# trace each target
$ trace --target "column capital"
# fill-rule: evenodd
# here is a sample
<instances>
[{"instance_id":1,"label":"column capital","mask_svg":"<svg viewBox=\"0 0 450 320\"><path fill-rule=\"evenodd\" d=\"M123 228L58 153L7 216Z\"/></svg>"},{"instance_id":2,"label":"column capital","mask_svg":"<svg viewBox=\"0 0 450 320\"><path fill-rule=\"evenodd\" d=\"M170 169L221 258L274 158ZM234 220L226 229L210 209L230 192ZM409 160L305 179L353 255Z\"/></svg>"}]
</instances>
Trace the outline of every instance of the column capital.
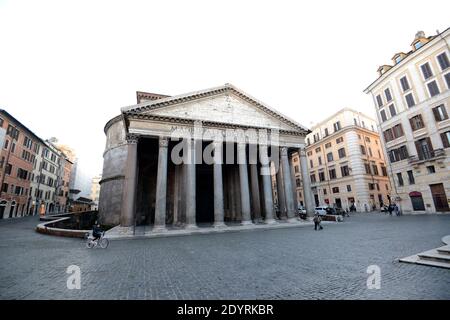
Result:
<instances>
[{"instance_id":1,"label":"column capital","mask_svg":"<svg viewBox=\"0 0 450 320\"><path fill-rule=\"evenodd\" d=\"M287 156L288 154L288 148L284 146L281 146L280 148L280 152L281 156Z\"/></svg>"},{"instance_id":2,"label":"column capital","mask_svg":"<svg viewBox=\"0 0 450 320\"><path fill-rule=\"evenodd\" d=\"M306 148L299 148L298 151L300 157L306 157Z\"/></svg>"},{"instance_id":3,"label":"column capital","mask_svg":"<svg viewBox=\"0 0 450 320\"><path fill-rule=\"evenodd\" d=\"M159 137L159 147L167 148L169 144L169 139L166 137Z\"/></svg>"},{"instance_id":4,"label":"column capital","mask_svg":"<svg viewBox=\"0 0 450 320\"><path fill-rule=\"evenodd\" d=\"M126 140L128 144L137 144L140 137L138 134L132 133L127 133L126 136Z\"/></svg>"}]
</instances>

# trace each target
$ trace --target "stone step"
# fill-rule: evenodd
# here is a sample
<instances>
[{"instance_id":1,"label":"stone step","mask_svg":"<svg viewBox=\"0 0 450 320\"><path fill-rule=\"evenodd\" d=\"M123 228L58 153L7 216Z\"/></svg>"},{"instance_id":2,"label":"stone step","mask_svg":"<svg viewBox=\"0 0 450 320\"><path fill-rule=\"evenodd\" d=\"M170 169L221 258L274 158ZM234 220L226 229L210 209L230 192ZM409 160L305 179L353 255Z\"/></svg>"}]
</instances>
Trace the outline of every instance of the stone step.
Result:
<instances>
[{"instance_id":1,"label":"stone step","mask_svg":"<svg viewBox=\"0 0 450 320\"><path fill-rule=\"evenodd\" d=\"M416 264L430 266L443 268L450 269L450 263L440 262L439 261L427 260L420 259L416 262L415 262Z\"/></svg>"},{"instance_id":2,"label":"stone step","mask_svg":"<svg viewBox=\"0 0 450 320\"><path fill-rule=\"evenodd\" d=\"M439 253L437 249L433 249L419 254L418 255L421 260L434 261L438 262L449 263L450 265L450 255L442 254Z\"/></svg>"},{"instance_id":3,"label":"stone step","mask_svg":"<svg viewBox=\"0 0 450 320\"><path fill-rule=\"evenodd\" d=\"M448 245L437 249L438 252L443 255L450 255L450 245Z\"/></svg>"}]
</instances>

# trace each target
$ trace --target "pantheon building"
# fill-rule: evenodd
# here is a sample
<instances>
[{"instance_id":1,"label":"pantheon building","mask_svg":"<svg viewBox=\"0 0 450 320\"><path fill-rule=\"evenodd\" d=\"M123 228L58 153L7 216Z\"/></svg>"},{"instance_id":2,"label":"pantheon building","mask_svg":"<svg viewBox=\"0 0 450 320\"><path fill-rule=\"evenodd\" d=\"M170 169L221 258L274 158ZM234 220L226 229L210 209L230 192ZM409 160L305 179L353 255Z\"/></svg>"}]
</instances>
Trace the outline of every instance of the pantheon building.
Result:
<instances>
[{"instance_id":1,"label":"pantheon building","mask_svg":"<svg viewBox=\"0 0 450 320\"><path fill-rule=\"evenodd\" d=\"M195 229L200 227L225 228L229 225L246 225L286 223L297 221L297 201L294 168L292 154L299 154L305 204L309 215L314 211L305 151L305 138L309 130L230 84L218 87L174 96L137 92L137 104L122 108L120 115L110 120L104 128L107 137L99 205L100 222L105 225L117 226L125 232L136 226L144 226L151 232L161 232L176 229ZM285 208L281 213L275 209L275 195L282 200Z\"/></svg>"}]
</instances>

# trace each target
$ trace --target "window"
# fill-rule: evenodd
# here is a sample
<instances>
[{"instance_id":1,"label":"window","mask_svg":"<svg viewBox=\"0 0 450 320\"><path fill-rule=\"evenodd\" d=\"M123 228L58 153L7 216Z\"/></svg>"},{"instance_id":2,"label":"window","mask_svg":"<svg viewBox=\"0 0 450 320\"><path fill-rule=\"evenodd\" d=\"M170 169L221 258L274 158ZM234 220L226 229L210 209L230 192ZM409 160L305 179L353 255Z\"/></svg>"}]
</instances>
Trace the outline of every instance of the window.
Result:
<instances>
[{"instance_id":1,"label":"window","mask_svg":"<svg viewBox=\"0 0 450 320\"><path fill-rule=\"evenodd\" d=\"M25 170L21 168L18 168L17 172L17 176L19 179L23 179L26 180L28 177L28 171Z\"/></svg>"},{"instance_id":2,"label":"window","mask_svg":"<svg viewBox=\"0 0 450 320\"><path fill-rule=\"evenodd\" d=\"M395 106L392 104L390 105L389 106L389 110L392 118L393 117L397 114L396 113Z\"/></svg>"},{"instance_id":3,"label":"window","mask_svg":"<svg viewBox=\"0 0 450 320\"><path fill-rule=\"evenodd\" d=\"M297 188L301 187L301 182L299 178L296 179L296 184Z\"/></svg>"},{"instance_id":4,"label":"window","mask_svg":"<svg viewBox=\"0 0 450 320\"><path fill-rule=\"evenodd\" d=\"M334 130L336 132L340 130L341 129L341 125L339 121L333 124Z\"/></svg>"},{"instance_id":5,"label":"window","mask_svg":"<svg viewBox=\"0 0 450 320\"><path fill-rule=\"evenodd\" d=\"M350 175L349 168L346 164L345 166L341 166L341 171L342 177L345 177Z\"/></svg>"},{"instance_id":6,"label":"window","mask_svg":"<svg viewBox=\"0 0 450 320\"><path fill-rule=\"evenodd\" d=\"M439 94L440 92L438 87L436 81L433 80L427 84L427 86L429 90L430 96L433 97Z\"/></svg>"},{"instance_id":7,"label":"window","mask_svg":"<svg viewBox=\"0 0 450 320\"><path fill-rule=\"evenodd\" d=\"M419 129L424 128L424 124L422 118L423 117L419 114L409 119L412 130L415 131Z\"/></svg>"},{"instance_id":8,"label":"window","mask_svg":"<svg viewBox=\"0 0 450 320\"><path fill-rule=\"evenodd\" d=\"M346 156L345 148L342 148L338 150L338 154L340 159L345 158L343 157L347 157Z\"/></svg>"},{"instance_id":9,"label":"window","mask_svg":"<svg viewBox=\"0 0 450 320\"><path fill-rule=\"evenodd\" d=\"M357 120L358 119L354 118L354 125L357 126Z\"/></svg>"},{"instance_id":10,"label":"window","mask_svg":"<svg viewBox=\"0 0 450 320\"><path fill-rule=\"evenodd\" d=\"M339 187L333 187L332 190L333 193L339 193Z\"/></svg>"},{"instance_id":11,"label":"window","mask_svg":"<svg viewBox=\"0 0 450 320\"><path fill-rule=\"evenodd\" d=\"M379 173L378 168L376 164L373 164L372 166L373 174L375 175L379 175Z\"/></svg>"},{"instance_id":12,"label":"window","mask_svg":"<svg viewBox=\"0 0 450 320\"><path fill-rule=\"evenodd\" d=\"M403 91L405 92L410 89L409 83L406 76L405 76L401 78L400 81Z\"/></svg>"},{"instance_id":13,"label":"window","mask_svg":"<svg viewBox=\"0 0 450 320\"><path fill-rule=\"evenodd\" d=\"M12 165L8 163L9 164L6 164L5 170L5 174L10 175L11 175L12 169Z\"/></svg>"},{"instance_id":14,"label":"window","mask_svg":"<svg viewBox=\"0 0 450 320\"><path fill-rule=\"evenodd\" d=\"M329 172L330 179L335 179L337 178L336 174L336 170L334 169L330 169Z\"/></svg>"},{"instance_id":15,"label":"window","mask_svg":"<svg viewBox=\"0 0 450 320\"><path fill-rule=\"evenodd\" d=\"M415 184L415 180L414 178L413 171L411 170L409 170L407 171L409 183L411 185Z\"/></svg>"},{"instance_id":16,"label":"window","mask_svg":"<svg viewBox=\"0 0 450 320\"><path fill-rule=\"evenodd\" d=\"M442 71L450 67L450 63L446 53L444 51L443 53L437 56L437 59L441 68Z\"/></svg>"},{"instance_id":17,"label":"window","mask_svg":"<svg viewBox=\"0 0 450 320\"><path fill-rule=\"evenodd\" d=\"M433 76L433 74L430 66L429 63L425 63L425 64L421 66L422 73L424 77L425 81L426 80Z\"/></svg>"},{"instance_id":18,"label":"window","mask_svg":"<svg viewBox=\"0 0 450 320\"><path fill-rule=\"evenodd\" d=\"M368 183L369 190L374 190L375 188L375 184L373 183Z\"/></svg>"},{"instance_id":19,"label":"window","mask_svg":"<svg viewBox=\"0 0 450 320\"><path fill-rule=\"evenodd\" d=\"M381 96L382 95L377 95L376 98L377 102L379 107L382 107L383 106L383 102Z\"/></svg>"},{"instance_id":20,"label":"window","mask_svg":"<svg viewBox=\"0 0 450 320\"><path fill-rule=\"evenodd\" d=\"M351 185L347 185L347 191L350 192L352 191Z\"/></svg>"},{"instance_id":21,"label":"window","mask_svg":"<svg viewBox=\"0 0 450 320\"><path fill-rule=\"evenodd\" d=\"M323 194L326 195L327 195L327 189L323 189Z\"/></svg>"},{"instance_id":22,"label":"window","mask_svg":"<svg viewBox=\"0 0 450 320\"><path fill-rule=\"evenodd\" d=\"M319 181L321 182L325 181L325 175L323 171L321 172L319 172Z\"/></svg>"},{"instance_id":23,"label":"window","mask_svg":"<svg viewBox=\"0 0 450 320\"><path fill-rule=\"evenodd\" d=\"M299 173L299 166L297 165L295 165L294 168L295 173ZM64 185L64 181L63 180L62 185Z\"/></svg>"},{"instance_id":24,"label":"window","mask_svg":"<svg viewBox=\"0 0 450 320\"><path fill-rule=\"evenodd\" d=\"M372 151L370 147L368 147L368 152L370 157L373 157L373 155Z\"/></svg>"},{"instance_id":25,"label":"window","mask_svg":"<svg viewBox=\"0 0 450 320\"><path fill-rule=\"evenodd\" d=\"M450 72L446 74L445 75L444 77L448 88L450 89Z\"/></svg>"},{"instance_id":26,"label":"window","mask_svg":"<svg viewBox=\"0 0 450 320\"><path fill-rule=\"evenodd\" d=\"M8 135L14 139L12 140L16 140L16 142L19 138L19 131L11 125L9 125L7 129L7 135Z\"/></svg>"},{"instance_id":27,"label":"window","mask_svg":"<svg viewBox=\"0 0 450 320\"><path fill-rule=\"evenodd\" d=\"M331 146L331 142L330 142L326 144L325 143L325 148L330 148Z\"/></svg>"},{"instance_id":28,"label":"window","mask_svg":"<svg viewBox=\"0 0 450 320\"><path fill-rule=\"evenodd\" d=\"M403 128L402 130L402 126L401 124L397 124L399 125L395 125L392 129L394 130L392 130L393 132L394 138L398 138L404 135Z\"/></svg>"},{"instance_id":29,"label":"window","mask_svg":"<svg viewBox=\"0 0 450 320\"><path fill-rule=\"evenodd\" d=\"M404 184L403 178L401 172L400 172L398 173L397 174L398 186L403 186Z\"/></svg>"},{"instance_id":30,"label":"window","mask_svg":"<svg viewBox=\"0 0 450 320\"><path fill-rule=\"evenodd\" d=\"M343 137L340 137L336 139L336 143L339 144L343 142Z\"/></svg>"},{"instance_id":31,"label":"window","mask_svg":"<svg viewBox=\"0 0 450 320\"><path fill-rule=\"evenodd\" d=\"M392 98L389 88L387 88L386 90L385 88L384 94L385 92L386 101L389 102L393 99Z\"/></svg>"},{"instance_id":32,"label":"window","mask_svg":"<svg viewBox=\"0 0 450 320\"><path fill-rule=\"evenodd\" d=\"M7 150L9 145L9 140L5 140L4 146L5 147L3 148Z\"/></svg>"},{"instance_id":33,"label":"window","mask_svg":"<svg viewBox=\"0 0 450 320\"><path fill-rule=\"evenodd\" d=\"M369 175L371 174L370 165L367 163L364 164L365 168L366 174L370 174Z\"/></svg>"},{"instance_id":34,"label":"window","mask_svg":"<svg viewBox=\"0 0 450 320\"><path fill-rule=\"evenodd\" d=\"M398 148L388 151L389 158L391 163L407 159L409 155L408 156L408 152L406 146L402 146Z\"/></svg>"},{"instance_id":35,"label":"window","mask_svg":"<svg viewBox=\"0 0 450 320\"><path fill-rule=\"evenodd\" d=\"M316 154L317 153L320 153L321 152L321 148L319 147L315 149Z\"/></svg>"},{"instance_id":36,"label":"window","mask_svg":"<svg viewBox=\"0 0 450 320\"><path fill-rule=\"evenodd\" d=\"M331 152L327 154L327 160L328 162L332 162L334 159L333 160L333 155Z\"/></svg>"},{"instance_id":37,"label":"window","mask_svg":"<svg viewBox=\"0 0 450 320\"><path fill-rule=\"evenodd\" d=\"M383 176L387 176L387 171L386 167L382 165L381 168L382 174Z\"/></svg>"},{"instance_id":38,"label":"window","mask_svg":"<svg viewBox=\"0 0 450 320\"><path fill-rule=\"evenodd\" d=\"M312 151L308 151L307 155L310 156L312 156Z\"/></svg>"},{"instance_id":39,"label":"window","mask_svg":"<svg viewBox=\"0 0 450 320\"><path fill-rule=\"evenodd\" d=\"M429 174L432 174L436 172L435 169L435 168L432 164L431 166L427 166L427 170Z\"/></svg>"},{"instance_id":40,"label":"window","mask_svg":"<svg viewBox=\"0 0 450 320\"><path fill-rule=\"evenodd\" d=\"M366 150L364 146L362 145L360 145L360 148L362 155L366 155Z\"/></svg>"},{"instance_id":41,"label":"window","mask_svg":"<svg viewBox=\"0 0 450 320\"><path fill-rule=\"evenodd\" d=\"M380 113L381 118L382 122L385 122L387 119L385 110L381 110Z\"/></svg>"},{"instance_id":42,"label":"window","mask_svg":"<svg viewBox=\"0 0 450 320\"><path fill-rule=\"evenodd\" d=\"M420 160L428 159L432 158L433 154L433 147L431 143L431 141L429 137L418 140L418 141L415 142L417 152Z\"/></svg>"},{"instance_id":43,"label":"window","mask_svg":"<svg viewBox=\"0 0 450 320\"><path fill-rule=\"evenodd\" d=\"M320 155L318 158L318 164L321 165L322 165L322 161Z\"/></svg>"},{"instance_id":44,"label":"window","mask_svg":"<svg viewBox=\"0 0 450 320\"><path fill-rule=\"evenodd\" d=\"M325 137L329 135L328 128L325 128L324 133L325 131Z\"/></svg>"},{"instance_id":45,"label":"window","mask_svg":"<svg viewBox=\"0 0 450 320\"><path fill-rule=\"evenodd\" d=\"M446 131L448 132L442 133L440 134L443 144L444 148L449 148L450 146L450 131Z\"/></svg>"},{"instance_id":46,"label":"window","mask_svg":"<svg viewBox=\"0 0 450 320\"><path fill-rule=\"evenodd\" d=\"M25 136L24 138L24 142L23 144L26 148L31 149L32 147L32 140L29 138Z\"/></svg>"},{"instance_id":47,"label":"window","mask_svg":"<svg viewBox=\"0 0 450 320\"><path fill-rule=\"evenodd\" d=\"M405 95L405 99L408 107L410 108L414 106L415 104L414 98L412 93L408 93L410 94Z\"/></svg>"},{"instance_id":48,"label":"window","mask_svg":"<svg viewBox=\"0 0 450 320\"><path fill-rule=\"evenodd\" d=\"M316 178L315 174L311 174L310 177L311 182L314 183L316 182Z\"/></svg>"},{"instance_id":49,"label":"window","mask_svg":"<svg viewBox=\"0 0 450 320\"><path fill-rule=\"evenodd\" d=\"M446 109L444 105L440 105L434 108L433 109L433 113L436 121L442 121L448 119L448 115Z\"/></svg>"},{"instance_id":50,"label":"window","mask_svg":"<svg viewBox=\"0 0 450 320\"><path fill-rule=\"evenodd\" d=\"M0 128L2 128L4 123L4 121L1 117L0 119Z\"/></svg>"}]
</instances>

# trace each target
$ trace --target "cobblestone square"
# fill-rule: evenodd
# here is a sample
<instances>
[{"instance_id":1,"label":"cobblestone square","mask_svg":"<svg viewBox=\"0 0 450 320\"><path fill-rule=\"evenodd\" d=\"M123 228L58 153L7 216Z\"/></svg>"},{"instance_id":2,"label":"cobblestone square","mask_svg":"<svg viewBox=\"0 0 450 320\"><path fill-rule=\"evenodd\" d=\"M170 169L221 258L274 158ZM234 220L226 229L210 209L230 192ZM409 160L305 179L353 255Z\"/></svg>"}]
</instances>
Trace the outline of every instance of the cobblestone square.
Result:
<instances>
[{"instance_id":1,"label":"cobblestone square","mask_svg":"<svg viewBox=\"0 0 450 320\"><path fill-rule=\"evenodd\" d=\"M85 249L83 240L40 235L33 230L39 218L33 217L0 221L0 299L249 299L450 299L450 270L400 263L397 259L440 246L442 237L450 234L450 215L389 216L378 213L353 215L344 222L327 225L321 232L307 227L165 238L112 241L108 249ZM81 290L68 290L66 270L71 264L81 267ZM378 265L381 270L381 290L368 290L366 283L368 276L366 270L369 265Z\"/></svg>"}]
</instances>

